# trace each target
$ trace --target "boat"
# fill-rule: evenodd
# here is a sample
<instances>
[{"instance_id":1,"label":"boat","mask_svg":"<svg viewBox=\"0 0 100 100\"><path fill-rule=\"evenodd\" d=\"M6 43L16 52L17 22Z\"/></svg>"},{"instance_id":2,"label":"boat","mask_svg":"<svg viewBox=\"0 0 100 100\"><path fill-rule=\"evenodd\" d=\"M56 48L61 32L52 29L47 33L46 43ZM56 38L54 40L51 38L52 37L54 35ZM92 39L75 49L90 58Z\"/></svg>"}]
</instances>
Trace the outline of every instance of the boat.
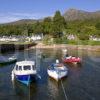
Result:
<instances>
[{"instance_id":1,"label":"boat","mask_svg":"<svg viewBox=\"0 0 100 100\"><path fill-rule=\"evenodd\" d=\"M21 62L16 62L16 64L13 70L12 69L12 73L11 77L12 75L12 80L16 79L17 80L22 83L28 85L34 80L35 82L37 72L36 68L35 63L34 61L19 61Z\"/></svg>"},{"instance_id":2,"label":"boat","mask_svg":"<svg viewBox=\"0 0 100 100\"><path fill-rule=\"evenodd\" d=\"M63 62L68 63L80 63L81 62L81 58L77 57L67 56L69 57L65 57L61 60L63 60Z\"/></svg>"},{"instance_id":3,"label":"boat","mask_svg":"<svg viewBox=\"0 0 100 100\"><path fill-rule=\"evenodd\" d=\"M17 61L17 58L13 56L12 57L8 57L0 56L0 65L6 65L14 63Z\"/></svg>"},{"instance_id":4,"label":"boat","mask_svg":"<svg viewBox=\"0 0 100 100\"><path fill-rule=\"evenodd\" d=\"M59 60L57 60L55 61L57 62L52 64L48 67L47 72L49 76L57 81L58 81L64 77L66 77L68 74L68 68L61 63L59 63Z\"/></svg>"}]
</instances>

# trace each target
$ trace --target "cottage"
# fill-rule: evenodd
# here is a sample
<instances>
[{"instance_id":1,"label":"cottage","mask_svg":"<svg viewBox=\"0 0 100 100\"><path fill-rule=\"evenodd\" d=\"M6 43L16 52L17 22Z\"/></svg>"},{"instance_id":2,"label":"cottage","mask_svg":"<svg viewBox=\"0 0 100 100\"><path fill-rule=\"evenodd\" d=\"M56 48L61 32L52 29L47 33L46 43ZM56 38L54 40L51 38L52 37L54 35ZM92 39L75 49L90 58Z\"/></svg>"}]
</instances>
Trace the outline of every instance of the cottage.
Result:
<instances>
[{"instance_id":1,"label":"cottage","mask_svg":"<svg viewBox=\"0 0 100 100\"><path fill-rule=\"evenodd\" d=\"M76 36L72 34L68 35L67 34L67 39L70 40L75 40L76 38Z\"/></svg>"},{"instance_id":2,"label":"cottage","mask_svg":"<svg viewBox=\"0 0 100 100\"><path fill-rule=\"evenodd\" d=\"M40 34L34 35L30 38L34 41L41 40L43 39L43 33Z\"/></svg>"},{"instance_id":3,"label":"cottage","mask_svg":"<svg viewBox=\"0 0 100 100\"><path fill-rule=\"evenodd\" d=\"M89 40L98 41L100 41L100 38L95 36L90 36Z\"/></svg>"}]
</instances>

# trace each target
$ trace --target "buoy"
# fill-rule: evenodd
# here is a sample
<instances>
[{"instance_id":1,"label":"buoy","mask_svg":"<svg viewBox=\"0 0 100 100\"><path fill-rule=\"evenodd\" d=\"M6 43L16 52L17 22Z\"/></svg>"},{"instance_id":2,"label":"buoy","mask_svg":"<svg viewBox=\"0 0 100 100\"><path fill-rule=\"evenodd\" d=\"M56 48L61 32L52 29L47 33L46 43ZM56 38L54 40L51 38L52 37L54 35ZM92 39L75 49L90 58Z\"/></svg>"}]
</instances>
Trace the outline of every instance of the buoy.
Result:
<instances>
[{"instance_id":1,"label":"buoy","mask_svg":"<svg viewBox=\"0 0 100 100\"><path fill-rule=\"evenodd\" d=\"M57 65L59 62L59 60L57 58L56 61Z\"/></svg>"},{"instance_id":2,"label":"buoy","mask_svg":"<svg viewBox=\"0 0 100 100\"><path fill-rule=\"evenodd\" d=\"M12 81L14 81L14 75L13 70L11 76Z\"/></svg>"},{"instance_id":3,"label":"buoy","mask_svg":"<svg viewBox=\"0 0 100 100\"><path fill-rule=\"evenodd\" d=\"M65 53L69 50L66 49L61 50Z\"/></svg>"}]
</instances>

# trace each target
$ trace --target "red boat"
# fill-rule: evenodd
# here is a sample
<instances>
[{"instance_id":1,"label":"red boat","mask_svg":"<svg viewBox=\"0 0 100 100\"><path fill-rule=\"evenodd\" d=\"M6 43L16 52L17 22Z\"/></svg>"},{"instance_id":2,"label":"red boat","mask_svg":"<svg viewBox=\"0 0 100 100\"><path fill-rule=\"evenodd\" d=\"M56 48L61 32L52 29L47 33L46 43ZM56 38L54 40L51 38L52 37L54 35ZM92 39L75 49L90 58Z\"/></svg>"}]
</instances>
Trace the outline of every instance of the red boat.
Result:
<instances>
[{"instance_id":1,"label":"red boat","mask_svg":"<svg viewBox=\"0 0 100 100\"><path fill-rule=\"evenodd\" d=\"M82 60L78 57L72 57L71 56L63 58L63 62L68 63L75 63L73 62L77 63L80 63L81 61Z\"/></svg>"}]
</instances>

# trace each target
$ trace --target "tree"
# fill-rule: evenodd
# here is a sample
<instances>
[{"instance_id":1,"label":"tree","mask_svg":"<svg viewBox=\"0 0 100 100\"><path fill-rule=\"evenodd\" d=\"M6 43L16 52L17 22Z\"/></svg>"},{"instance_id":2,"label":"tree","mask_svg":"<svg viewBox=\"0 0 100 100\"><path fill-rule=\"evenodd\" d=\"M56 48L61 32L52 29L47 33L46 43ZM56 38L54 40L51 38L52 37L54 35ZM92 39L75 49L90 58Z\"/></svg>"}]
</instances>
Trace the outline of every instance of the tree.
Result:
<instances>
[{"instance_id":1,"label":"tree","mask_svg":"<svg viewBox=\"0 0 100 100\"><path fill-rule=\"evenodd\" d=\"M100 30L100 22L99 22L98 23L97 22L95 26L97 30Z\"/></svg>"},{"instance_id":2,"label":"tree","mask_svg":"<svg viewBox=\"0 0 100 100\"><path fill-rule=\"evenodd\" d=\"M43 33L45 34L49 34L53 33L53 23L50 17L48 17L44 19L43 24Z\"/></svg>"},{"instance_id":3,"label":"tree","mask_svg":"<svg viewBox=\"0 0 100 100\"><path fill-rule=\"evenodd\" d=\"M55 35L57 36L61 36L61 34L65 28L66 26L66 22L63 16L62 17L60 11L56 11L56 12L53 18L53 30Z\"/></svg>"},{"instance_id":4,"label":"tree","mask_svg":"<svg viewBox=\"0 0 100 100\"><path fill-rule=\"evenodd\" d=\"M34 26L34 33L36 34L44 32L43 31L43 27L41 22L37 21L37 22Z\"/></svg>"}]
</instances>

